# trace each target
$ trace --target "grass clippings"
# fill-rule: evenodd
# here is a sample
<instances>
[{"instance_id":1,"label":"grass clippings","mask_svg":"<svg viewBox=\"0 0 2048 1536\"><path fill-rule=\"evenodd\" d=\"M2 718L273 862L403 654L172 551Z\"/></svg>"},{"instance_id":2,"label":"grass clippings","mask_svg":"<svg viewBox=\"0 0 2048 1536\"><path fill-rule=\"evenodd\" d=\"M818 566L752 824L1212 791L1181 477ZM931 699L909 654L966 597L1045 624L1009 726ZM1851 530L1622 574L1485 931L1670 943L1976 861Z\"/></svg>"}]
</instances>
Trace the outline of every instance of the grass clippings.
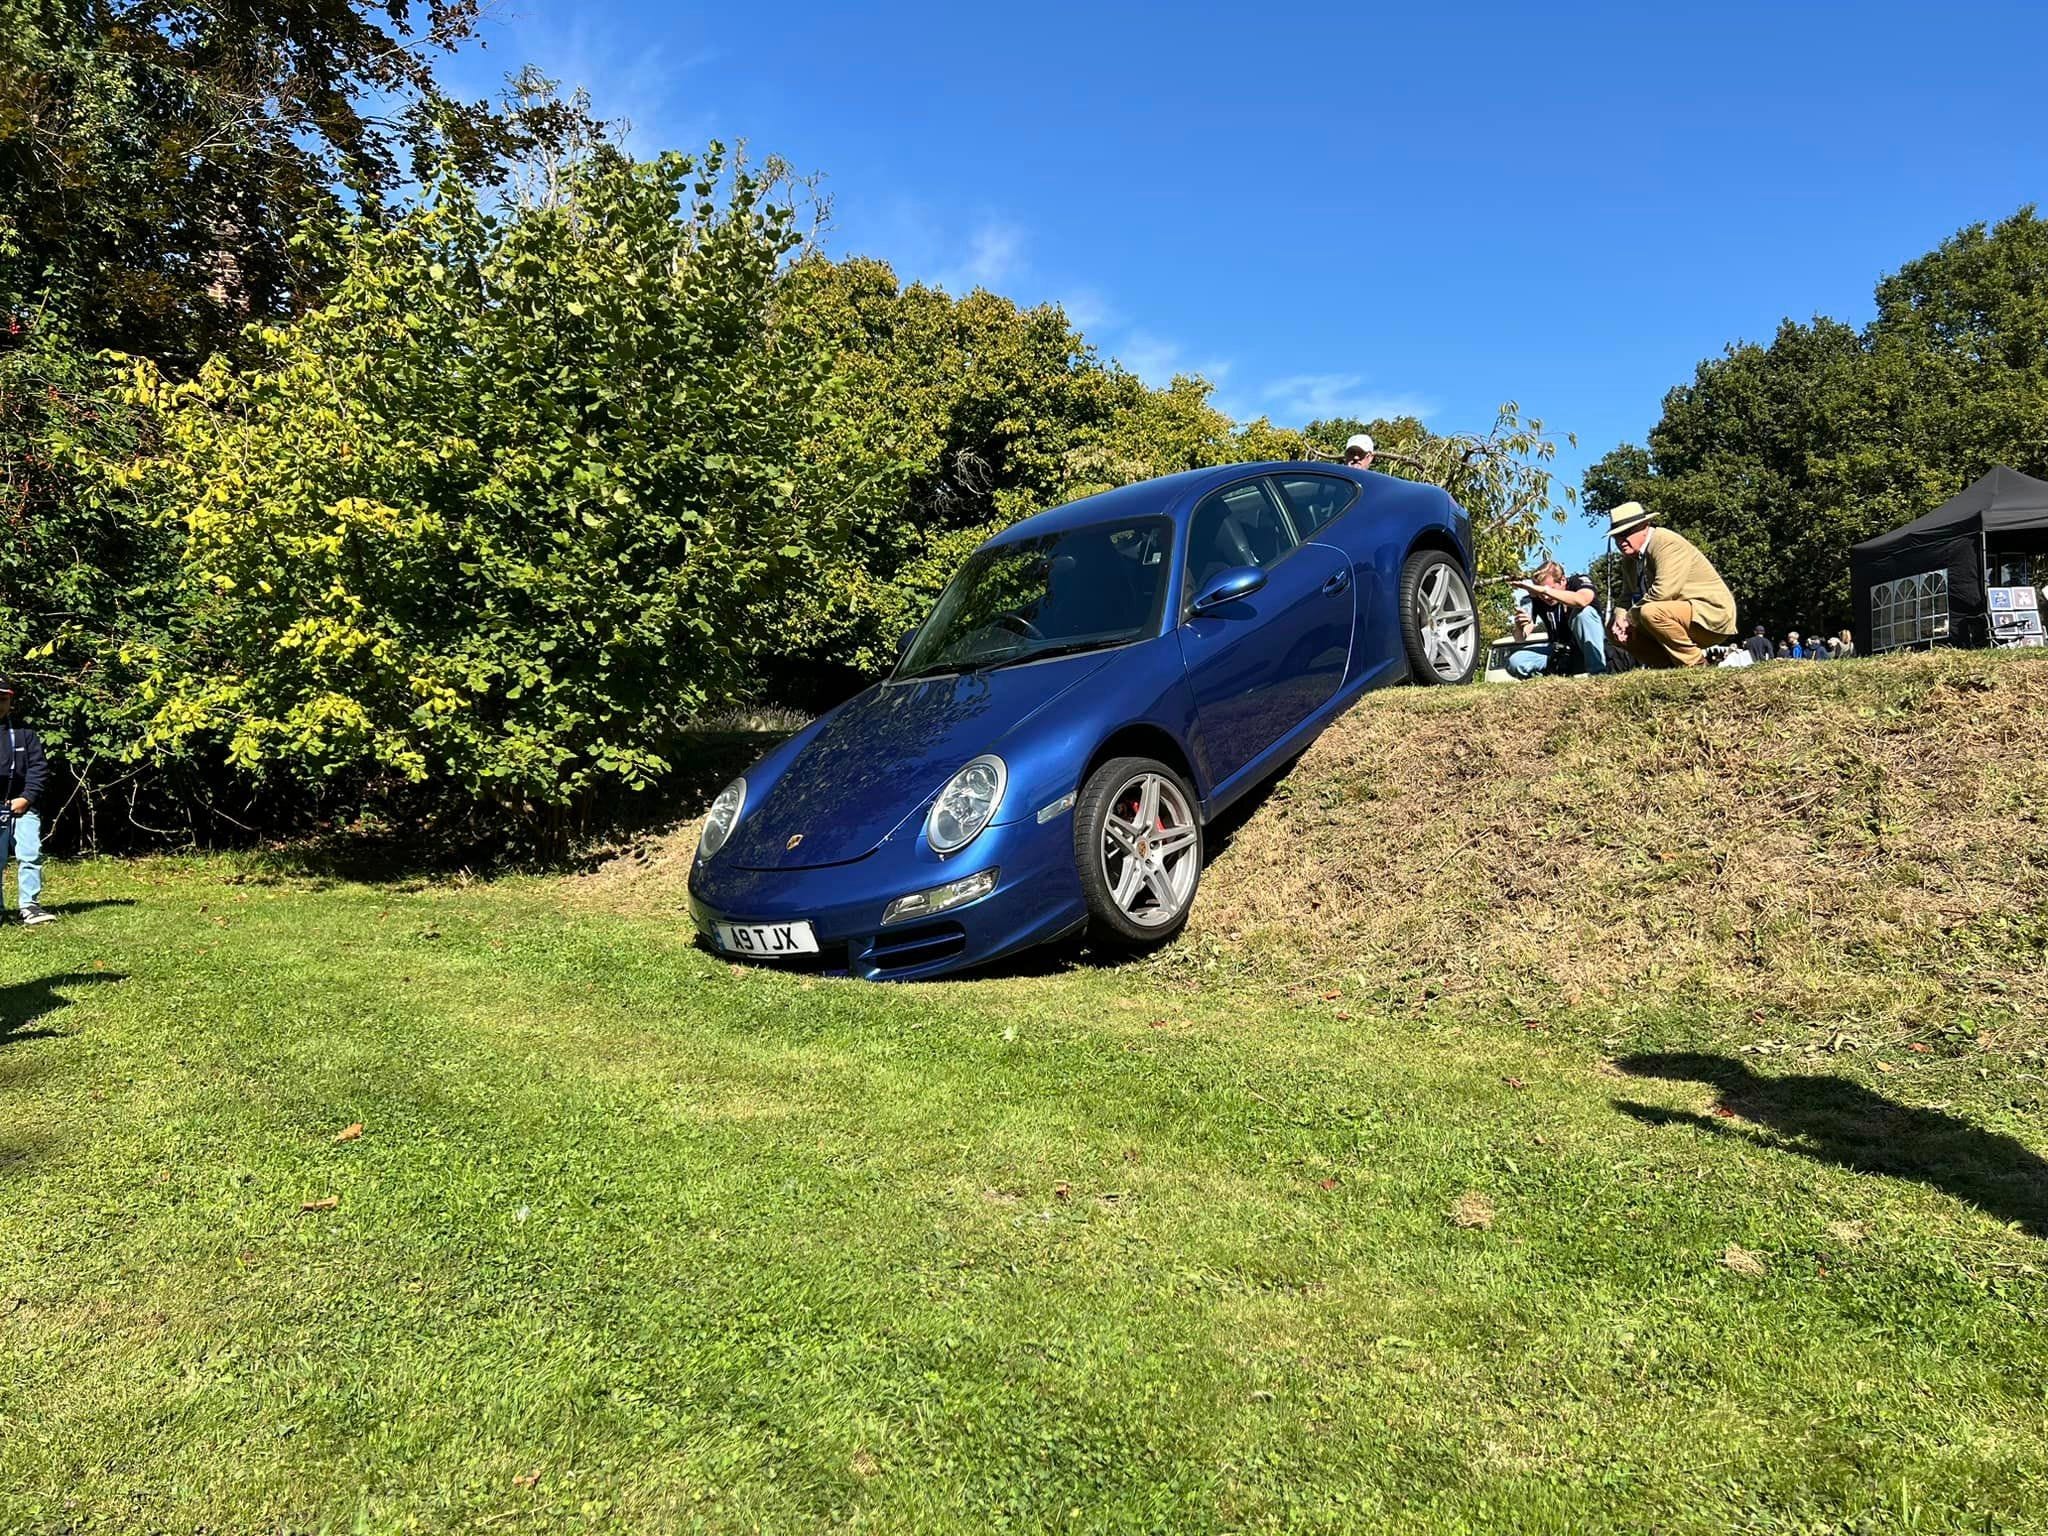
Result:
<instances>
[{"instance_id":1,"label":"grass clippings","mask_svg":"<svg viewBox=\"0 0 2048 1536\"><path fill-rule=\"evenodd\" d=\"M1454 1201L1449 1214L1452 1225L1465 1229L1489 1230L1494 1224L1497 1215L1493 1204L1485 1195L1475 1192L1465 1192Z\"/></svg>"},{"instance_id":2,"label":"grass clippings","mask_svg":"<svg viewBox=\"0 0 2048 1536\"><path fill-rule=\"evenodd\" d=\"M1725 1248L1721 1256L1721 1264L1735 1273L1752 1278L1762 1278L1768 1273L1767 1262L1759 1255L1731 1242Z\"/></svg>"}]
</instances>

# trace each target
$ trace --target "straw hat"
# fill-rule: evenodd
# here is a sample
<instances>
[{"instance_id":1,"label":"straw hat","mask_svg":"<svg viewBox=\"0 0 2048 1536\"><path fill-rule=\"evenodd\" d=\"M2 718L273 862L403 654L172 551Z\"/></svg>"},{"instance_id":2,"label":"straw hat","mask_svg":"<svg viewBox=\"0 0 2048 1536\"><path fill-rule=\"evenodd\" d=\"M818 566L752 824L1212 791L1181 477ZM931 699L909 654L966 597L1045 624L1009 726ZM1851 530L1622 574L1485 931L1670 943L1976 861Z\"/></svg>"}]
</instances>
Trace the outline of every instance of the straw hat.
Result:
<instances>
[{"instance_id":1,"label":"straw hat","mask_svg":"<svg viewBox=\"0 0 2048 1536\"><path fill-rule=\"evenodd\" d=\"M1627 501L1609 512L1610 523L1605 535L1610 539L1617 539L1645 525L1655 521L1655 515L1644 508L1638 501Z\"/></svg>"}]
</instances>

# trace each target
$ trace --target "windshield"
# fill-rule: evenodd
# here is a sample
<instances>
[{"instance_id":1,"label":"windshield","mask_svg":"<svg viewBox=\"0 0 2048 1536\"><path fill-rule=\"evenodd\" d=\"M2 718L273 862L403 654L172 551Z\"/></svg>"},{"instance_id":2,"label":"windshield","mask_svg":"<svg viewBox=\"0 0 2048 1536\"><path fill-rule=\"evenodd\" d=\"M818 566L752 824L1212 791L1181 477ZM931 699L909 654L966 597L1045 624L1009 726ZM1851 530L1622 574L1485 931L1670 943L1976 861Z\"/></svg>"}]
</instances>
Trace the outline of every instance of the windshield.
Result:
<instances>
[{"instance_id":1,"label":"windshield","mask_svg":"<svg viewBox=\"0 0 2048 1536\"><path fill-rule=\"evenodd\" d=\"M1165 595L1169 525L1165 518L1147 517L1080 528L976 551L945 589L928 620L916 634L894 675L899 678L973 669L1125 643L1151 634L1158 624Z\"/></svg>"}]
</instances>

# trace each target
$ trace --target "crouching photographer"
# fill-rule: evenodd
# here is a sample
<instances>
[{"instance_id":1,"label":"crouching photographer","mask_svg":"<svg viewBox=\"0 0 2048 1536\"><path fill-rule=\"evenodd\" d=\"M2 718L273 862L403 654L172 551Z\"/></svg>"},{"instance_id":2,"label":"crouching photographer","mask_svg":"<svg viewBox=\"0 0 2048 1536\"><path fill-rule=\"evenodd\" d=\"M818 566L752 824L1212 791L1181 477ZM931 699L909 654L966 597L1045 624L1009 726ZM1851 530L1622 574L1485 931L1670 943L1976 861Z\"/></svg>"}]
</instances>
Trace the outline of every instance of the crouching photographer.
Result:
<instances>
[{"instance_id":1,"label":"crouching photographer","mask_svg":"<svg viewBox=\"0 0 2048 1536\"><path fill-rule=\"evenodd\" d=\"M10 859L18 863L18 895L22 924L33 927L56 919L38 904L42 883L41 824L36 808L47 781L46 755L38 734L13 720L14 690L6 681L0 679L0 879ZM0 892L0 920L4 920L4 892Z\"/></svg>"},{"instance_id":2,"label":"crouching photographer","mask_svg":"<svg viewBox=\"0 0 2048 1536\"><path fill-rule=\"evenodd\" d=\"M1509 584L1526 599L1527 608L1517 615L1516 639L1525 641L1539 625L1549 638L1545 646L1517 650L1504 663L1510 676L1521 681L1540 674L1555 676L1603 675L1608 669L1602 618L1593 582L1586 575L1568 575L1560 563L1549 559L1531 577L1516 579Z\"/></svg>"}]
</instances>

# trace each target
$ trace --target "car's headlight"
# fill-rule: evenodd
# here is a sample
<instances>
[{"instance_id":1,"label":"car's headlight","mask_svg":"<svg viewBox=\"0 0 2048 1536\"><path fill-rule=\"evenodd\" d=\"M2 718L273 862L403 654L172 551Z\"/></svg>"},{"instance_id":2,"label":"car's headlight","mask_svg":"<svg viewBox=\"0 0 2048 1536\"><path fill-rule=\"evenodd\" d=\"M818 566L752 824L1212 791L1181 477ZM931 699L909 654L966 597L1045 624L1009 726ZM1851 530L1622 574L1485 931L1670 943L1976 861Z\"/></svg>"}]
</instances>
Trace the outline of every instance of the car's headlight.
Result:
<instances>
[{"instance_id":1,"label":"car's headlight","mask_svg":"<svg viewBox=\"0 0 2048 1536\"><path fill-rule=\"evenodd\" d=\"M954 775L939 795L927 818L927 839L934 850L944 855L966 845L989 824L1000 804L1006 784L1007 769L1001 758L991 754L976 758Z\"/></svg>"},{"instance_id":2,"label":"car's headlight","mask_svg":"<svg viewBox=\"0 0 2048 1536\"><path fill-rule=\"evenodd\" d=\"M700 859L710 859L725 845L738 821L746 800L746 784L743 777L735 780L720 793L710 807L700 837L698 855Z\"/></svg>"}]
</instances>

